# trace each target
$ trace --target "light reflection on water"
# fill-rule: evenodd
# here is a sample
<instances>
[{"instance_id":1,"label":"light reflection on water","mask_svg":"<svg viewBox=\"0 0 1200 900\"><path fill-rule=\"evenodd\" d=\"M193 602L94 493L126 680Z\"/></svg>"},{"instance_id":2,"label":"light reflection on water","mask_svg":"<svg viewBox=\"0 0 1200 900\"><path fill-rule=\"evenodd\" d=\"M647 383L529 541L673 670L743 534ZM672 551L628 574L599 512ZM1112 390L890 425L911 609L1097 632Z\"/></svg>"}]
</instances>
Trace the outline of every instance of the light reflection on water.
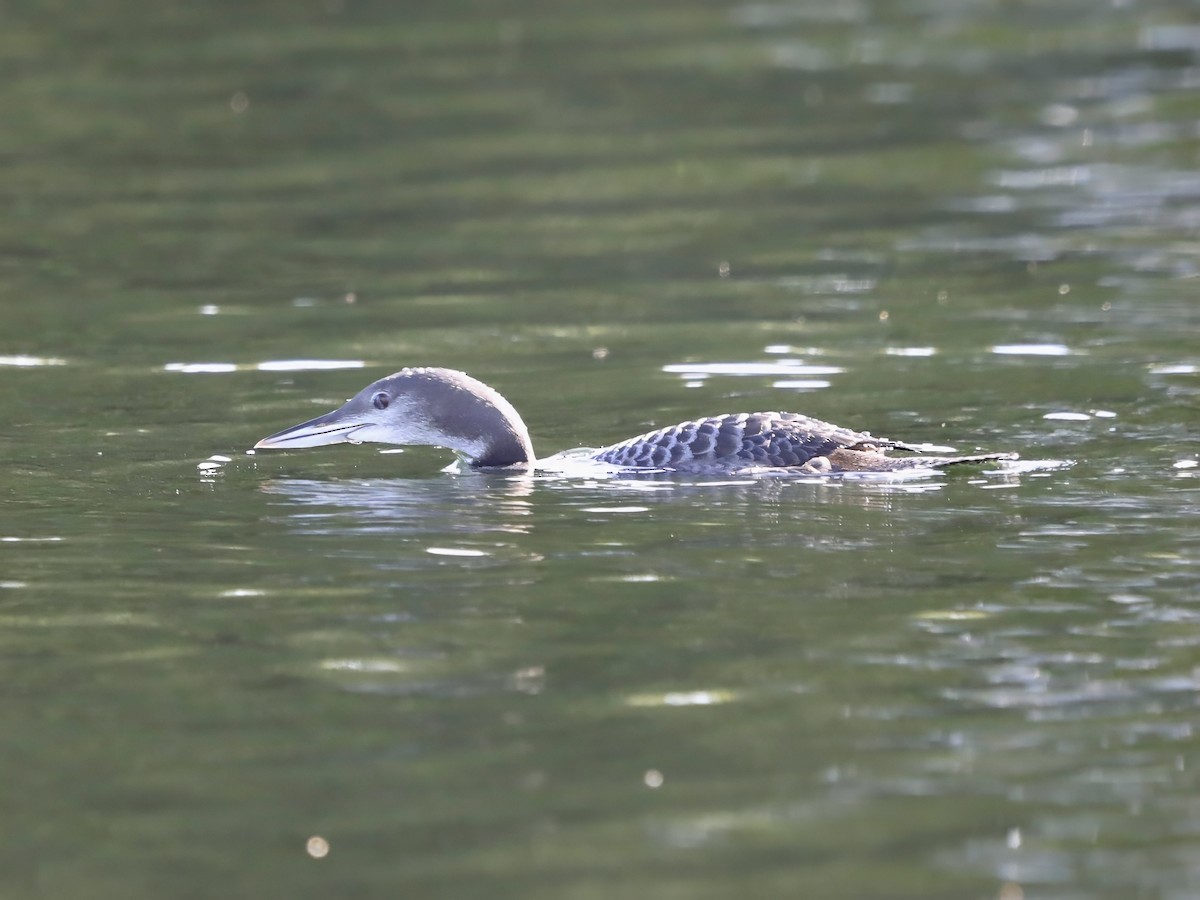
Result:
<instances>
[{"instance_id":1,"label":"light reflection on water","mask_svg":"<svg viewBox=\"0 0 1200 900\"><path fill-rule=\"evenodd\" d=\"M264 482L259 489L266 495L287 500L287 507L281 511L282 521L309 534L350 534L357 533L426 534L436 530L464 534L507 533L518 534L528 532L532 523L526 521L533 512L527 499L533 489L530 480L520 477L504 479L497 484L471 485L458 489L458 478L440 476L452 485L450 490L432 480L398 480L376 479L360 482L290 479Z\"/></svg>"}]
</instances>

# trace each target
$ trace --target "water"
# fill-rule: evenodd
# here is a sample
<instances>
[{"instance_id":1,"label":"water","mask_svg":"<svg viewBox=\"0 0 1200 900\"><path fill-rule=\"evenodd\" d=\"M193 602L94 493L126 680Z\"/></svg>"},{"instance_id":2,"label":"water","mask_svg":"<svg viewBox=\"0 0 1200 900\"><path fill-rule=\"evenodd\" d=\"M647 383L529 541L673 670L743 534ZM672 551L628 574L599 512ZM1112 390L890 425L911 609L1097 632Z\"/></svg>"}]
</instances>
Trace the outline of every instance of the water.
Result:
<instances>
[{"instance_id":1,"label":"water","mask_svg":"<svg viewBox=\"0 0 1200 900\"><path fill-rule=\"evenodd\" d=\"M380 896L503 897L1190 898L1200 880L1197 786L1197 337L1197 33L1190 4L1050 4L693 3L682 6L521 4L96 6L49 18L31 5L5 11L0 278L0 446L6 465L0 556L4 897ZM452 457L429 447L384 454L369 446L246 456L254 440L336 405L371 380L410 363L460 367L496 386L523 412L540 455L604 443L701 414L782 407L902 440L1022 454L1023 463L905 480L718 479L443 473Z\"/></svg>"}]
</instances>

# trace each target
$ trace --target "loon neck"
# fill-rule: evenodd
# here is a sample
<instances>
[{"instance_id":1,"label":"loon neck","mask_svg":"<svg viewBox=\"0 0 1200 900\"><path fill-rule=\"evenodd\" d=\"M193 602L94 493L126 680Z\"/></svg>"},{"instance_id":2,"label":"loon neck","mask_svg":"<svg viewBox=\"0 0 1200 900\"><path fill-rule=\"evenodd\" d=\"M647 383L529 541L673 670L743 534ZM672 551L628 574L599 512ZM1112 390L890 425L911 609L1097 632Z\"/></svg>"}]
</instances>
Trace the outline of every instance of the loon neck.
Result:
<instances>
[{"instance_id":1,"label":"loon neck","mask_svg":"<svg viewBox=\"0 0 1200 900\"><path fill-rule=\"evenodd\" d=\"M448 369L420 368L405 370L393 377L403 382L412 396L421 398L419 417L426 418L427 442L448 447L465 456L473 467L499 467L534 464L535 456L528 431L516 408L496 390L464 373Z\"/></svg>"}]
</instances>

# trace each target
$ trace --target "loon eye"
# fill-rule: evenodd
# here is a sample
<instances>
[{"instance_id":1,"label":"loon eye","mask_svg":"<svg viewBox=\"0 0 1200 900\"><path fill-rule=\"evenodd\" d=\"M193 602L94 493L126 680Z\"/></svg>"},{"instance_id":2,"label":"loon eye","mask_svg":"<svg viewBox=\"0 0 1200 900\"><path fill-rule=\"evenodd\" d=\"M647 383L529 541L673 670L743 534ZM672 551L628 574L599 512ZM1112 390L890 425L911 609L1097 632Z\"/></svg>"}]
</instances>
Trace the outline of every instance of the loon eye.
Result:
<instances>
[{"instance_id":1,"label":"loon eye","mask_svg":"<svg viewBox=\"0 0 1200 900\"><path fill-rule=\"evenodd\" d=\"M383 410L387 408L390 402L390 396L385 392L381 391L374 394L372 398L372 403L375 408L379 410Z\"/></svg>"}]
</instances>

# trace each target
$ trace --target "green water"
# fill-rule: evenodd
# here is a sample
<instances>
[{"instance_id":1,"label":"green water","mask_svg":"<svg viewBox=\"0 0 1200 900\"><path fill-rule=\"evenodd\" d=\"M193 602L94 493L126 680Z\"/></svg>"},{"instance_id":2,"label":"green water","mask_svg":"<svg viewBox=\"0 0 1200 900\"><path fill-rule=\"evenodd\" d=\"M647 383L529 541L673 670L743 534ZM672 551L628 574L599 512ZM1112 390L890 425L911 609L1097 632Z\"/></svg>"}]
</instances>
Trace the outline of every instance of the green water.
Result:
<instances>
[{"instance_id":1,"label":"green water","mask_svg":"<svg viewBox=\"0 0 1200 900\"><path fill-rule=\"evenodd\" d=\"M522 4L13 4L1 12L0 449L4 464L0 534L0 897L383 897L1192 898L1200 881L1198 461L1200 226L1200 25L1187 2ZM461 367L498 388L523 412L540 454L606 443L699 414L785 408L898 439L1021 453L1025 464L895 482L590 478L441 472L452 457L431 447L386 454L367 446L247 456L254 440L336 405L376 377L412 364Z\"/></svg>"}]
</instances>

